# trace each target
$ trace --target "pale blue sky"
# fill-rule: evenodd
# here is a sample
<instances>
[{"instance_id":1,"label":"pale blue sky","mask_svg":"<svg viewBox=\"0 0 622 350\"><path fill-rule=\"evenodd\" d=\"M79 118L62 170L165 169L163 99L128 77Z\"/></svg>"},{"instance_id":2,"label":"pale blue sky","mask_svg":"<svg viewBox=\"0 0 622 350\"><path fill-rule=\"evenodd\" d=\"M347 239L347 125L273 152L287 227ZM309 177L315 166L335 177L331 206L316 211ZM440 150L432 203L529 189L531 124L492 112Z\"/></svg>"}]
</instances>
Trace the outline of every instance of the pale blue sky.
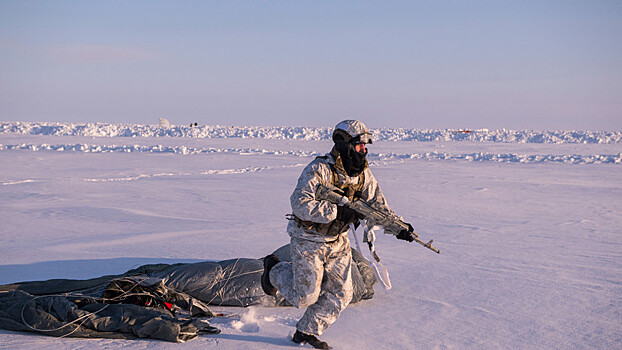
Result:
<instances>
[{"instance_id":1,"label":"pale blue sky","mask_svg":"<svg viewBox=\"0 0 622 350\"><path fill-rule=\"evenodd\" d=\"M161 115L175 124L266 125L334 126L341 119L358 118L375 127L443 128L574 129L622 130L622 1L525 1L114 1L0 1L0 120L42 121L156 123Z\"/></svg>"}]
</instances>

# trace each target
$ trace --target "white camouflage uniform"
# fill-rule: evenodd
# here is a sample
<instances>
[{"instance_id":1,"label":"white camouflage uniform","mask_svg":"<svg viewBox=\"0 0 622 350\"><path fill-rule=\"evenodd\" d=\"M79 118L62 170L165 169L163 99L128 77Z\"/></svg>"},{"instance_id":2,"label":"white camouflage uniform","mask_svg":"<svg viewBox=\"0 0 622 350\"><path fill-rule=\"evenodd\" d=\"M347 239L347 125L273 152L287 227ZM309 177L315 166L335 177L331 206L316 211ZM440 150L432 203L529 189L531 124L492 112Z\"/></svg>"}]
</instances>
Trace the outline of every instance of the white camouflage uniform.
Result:
<instances>
[{"instance_id":1,"label":"white camouflage uniform","mask_svg":"<svg viewBox=\"0 0 622 350\"><path fill-rule=\"evenodd\" d=\"M282 294L285 299L297 308L307 307L306 312L297 324L297 330L303 333L319 336L334 322L351 300L353 291L351 272L352 257L347 227L340 233L334 236L324 235L312 227L299 225L296 221L290 221L287 230L291 238L291 262L280 262L273 267L269 274L271 284ZM294 215L302 220L323 224L328 224L337 218L337 206L325 200L316 200L316 190L319 184L327 185L333 182L331 165L335 166L339 187L348 184L357 184L360 178L348 176L340 163L339 155L335 150L324 157L318 157L305 168L290 199ZM361 199L367 201L376 202L390 210L375 178L367 166L364 171ZM368 225L375 224L369 221Z\"/></svg>"}]
</instances>

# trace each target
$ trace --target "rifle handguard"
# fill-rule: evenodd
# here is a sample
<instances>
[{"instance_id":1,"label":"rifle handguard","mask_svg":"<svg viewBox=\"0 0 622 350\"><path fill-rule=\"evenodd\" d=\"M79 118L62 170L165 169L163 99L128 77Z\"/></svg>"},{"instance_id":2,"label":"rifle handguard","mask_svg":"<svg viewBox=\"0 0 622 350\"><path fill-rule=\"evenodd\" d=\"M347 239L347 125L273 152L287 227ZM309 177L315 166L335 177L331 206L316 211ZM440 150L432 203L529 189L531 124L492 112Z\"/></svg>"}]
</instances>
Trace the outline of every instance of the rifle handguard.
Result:
<instances>
[{"instance_id":1,"label":"rifle handguard","mask_svg":"<svg viewBox=\"0 0 622 350\"><path fill-rule=\"evenodd\" d=\"M375 207L373 203L370 203L360 200L351 201L346 197L335 192L340 190L336 187L331 185L326 186L319 184L317 191L317 197L323 200L327 200L333 204L344 205L357 212L366 218L370 218L383 227L386 233L390 233L397 236L403 230L407 230L411 232L414 237L414 241L435 252L440 254L440 250L432 245L432 239L427 243L419 239L419 235L413 230L411 226L406 223L394 214L380 208Z\"/></svg>"}]
</instances>

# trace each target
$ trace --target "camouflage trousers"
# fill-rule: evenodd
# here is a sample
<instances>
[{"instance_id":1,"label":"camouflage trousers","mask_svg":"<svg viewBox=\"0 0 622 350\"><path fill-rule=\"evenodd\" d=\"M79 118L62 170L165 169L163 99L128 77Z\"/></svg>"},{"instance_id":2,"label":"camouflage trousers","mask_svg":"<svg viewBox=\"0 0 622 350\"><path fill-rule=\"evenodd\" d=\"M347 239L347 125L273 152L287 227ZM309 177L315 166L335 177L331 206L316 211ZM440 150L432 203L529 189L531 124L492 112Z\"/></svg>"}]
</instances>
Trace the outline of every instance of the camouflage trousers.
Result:
<instances>
[{"instance_id":1,"label":"camouflage trousers","mask_svg":"<svg viewBox=\"0 0 622 350\"><path fill-rule=\"evenodd\" d=\"M297 330L304 333L319 336L336 320L352 299L353 289L351 270L352 261L350 244L347 234L342 234L335 242L316 242L292 237L290 246L292 262L279 262L270 272L270 281L289 303L298 308L308 307L303 316L297 323Z\"/></svg>"}]
</instances>

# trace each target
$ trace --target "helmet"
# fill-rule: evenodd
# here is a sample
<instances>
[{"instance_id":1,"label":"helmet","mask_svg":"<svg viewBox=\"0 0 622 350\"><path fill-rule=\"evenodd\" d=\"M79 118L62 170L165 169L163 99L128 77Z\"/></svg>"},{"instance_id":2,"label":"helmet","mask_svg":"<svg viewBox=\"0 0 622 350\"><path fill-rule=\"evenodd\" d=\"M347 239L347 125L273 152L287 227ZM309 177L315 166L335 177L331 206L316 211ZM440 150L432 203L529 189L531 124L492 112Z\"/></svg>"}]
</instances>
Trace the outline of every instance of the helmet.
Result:
<instances>
[{"instance_id":1,"label":"helmet","mask_svg":"<svg viewBox=\"0 0 622 350\"><path fill-rule=\"evenodd\" d=\"M371 134L366 127L361 121L355 120L344 120L336 125L335 129L333 133L333 140L335 143L339 142L343 142L350 143L348 142L359 143L367 143L371 144L372 142Z\"/></svg>"},{"instance_id":2,"label":"helmet","mask_svg":"<svg viewBox=\"0 0 622 350\"><path fill-rule=\"evenodd\" d=\"M344 120L336 125L333 135L333 140L335 144L334 149L338 154L343 164L344 169L349 177L357 176L367 168L368 164L366 159L367 151L365 148L361 153L356 149L356 144L363 143L372 143L371 134L362 122L355 120Z\"/></svg>"}]
</instances>

